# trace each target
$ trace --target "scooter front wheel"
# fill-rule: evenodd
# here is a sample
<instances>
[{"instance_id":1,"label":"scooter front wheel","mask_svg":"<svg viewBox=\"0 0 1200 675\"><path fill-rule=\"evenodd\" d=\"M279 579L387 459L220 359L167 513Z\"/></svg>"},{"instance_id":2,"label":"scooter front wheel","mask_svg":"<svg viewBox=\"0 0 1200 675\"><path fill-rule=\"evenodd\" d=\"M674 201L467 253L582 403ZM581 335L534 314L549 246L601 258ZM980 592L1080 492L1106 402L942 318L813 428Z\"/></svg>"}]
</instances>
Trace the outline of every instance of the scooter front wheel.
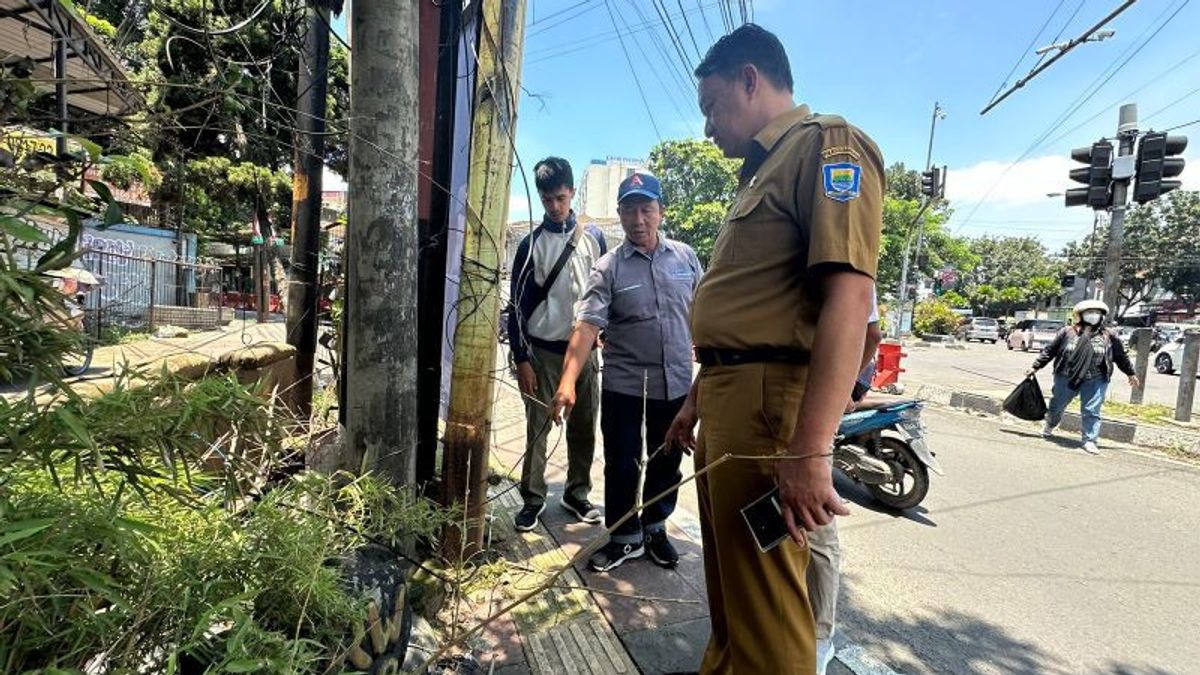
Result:
<instances>
[{"instance_id":1,"label":"scooter front wheel","mask_svg":"<svg viewBox=\"0 0 1200 675\"><path fill-rule=\"evenodd\" d=\"M62 362L63 371L66 376L72 377L82 375L88 371L93 358L94 344L87 336L83 337L79 348L65 355Z\"/></svg>"},{"instance_id":2,"label":"scooter front wheel","mask_svg":"<svg viewBox=\"0 0 1200 675\"><path fill-rule=\"evenodd\" d=\"M903 510L915 507L923 501L929 490L929 475L928 470L908 444L896 438L885 437L880 439L878 450L873 454L878 459L888 463L901 478L896 482L879 484L866 484L867 489L874 498L890 509Z\"/></svg>"}]
</instances>

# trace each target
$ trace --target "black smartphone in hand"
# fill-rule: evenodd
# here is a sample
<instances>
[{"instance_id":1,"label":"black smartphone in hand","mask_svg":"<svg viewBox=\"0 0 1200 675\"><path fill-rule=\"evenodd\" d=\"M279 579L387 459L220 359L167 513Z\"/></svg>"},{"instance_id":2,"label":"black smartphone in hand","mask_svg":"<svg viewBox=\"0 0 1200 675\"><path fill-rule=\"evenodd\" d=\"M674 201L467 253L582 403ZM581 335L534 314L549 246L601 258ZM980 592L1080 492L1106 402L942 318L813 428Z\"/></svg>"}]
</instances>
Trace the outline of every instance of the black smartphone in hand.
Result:
<instances>
[{"instance_id":1,"label":"black smartphone in hand","mask_svg":"<svg viewBox=\"0 0 1200 675\"><path fill-rule=\"evenodd\" d=\"M788 531L782 512L782 505L780 501L778 487L773 489L740 510L761 553L769 552L790 535Z\"/></svg>"}]
</instances>

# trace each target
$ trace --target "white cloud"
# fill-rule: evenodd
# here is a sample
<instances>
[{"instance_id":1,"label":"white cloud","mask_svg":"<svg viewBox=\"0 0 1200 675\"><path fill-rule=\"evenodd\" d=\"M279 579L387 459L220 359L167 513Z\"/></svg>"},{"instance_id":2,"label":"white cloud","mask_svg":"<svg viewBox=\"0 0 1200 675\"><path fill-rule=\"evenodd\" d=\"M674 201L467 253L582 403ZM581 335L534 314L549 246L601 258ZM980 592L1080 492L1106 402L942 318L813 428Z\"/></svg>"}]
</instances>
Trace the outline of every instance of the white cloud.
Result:
<instances>
[{"instance_id":1,"label":"white cloud","mask_svg":"<svg viewBox=\"0 0 1200 675\"><path fill-rule=\"evenodd\" d=\"M1047 193L1062 192L1069 186L1078 186L1069 180L1068 174L1071 169L1082 165L1065 156L1049 155L1025 160L1015 163L996 161L986 161L964 168L949 168L946 183L946 198L960 205L974 204L981 201L990 205L1004 205L1013 206L1046 203Z\"/></svg>"},{"instance_id":2,"label":"white cloud","mask_svg":"<svg viewBox=\"0 0 1200 675\"><path fill-rule=\"evenodd\" d=\"M1194 152L1190 154L1185 153L1186 164L1183 172L1180 178L1183 184L1183 188L1189 190L1200 190L1200 152Z\"/></svg>"},{"instance_id":3,"label":"white cloud","mask_svg":"<svg viewBox=\"0 0 1200 675\"><path fill-rule=\"evenodd\" d=\"M322 191L344 192L348 189L346 180L341 176L327 167L324 166L322 180Z\"/></svg>"},{"instance_id":4,"label":"white cloud","mask_svg":"<svg viewBox=\"0 0 1200 675\"><path fill-rule=\"evenodd\" d=\"M530 218L529 208L530 204L528 198L523 194L510 194L508 207L507 222L524 221Z\"/></svg>"}]
</instances>

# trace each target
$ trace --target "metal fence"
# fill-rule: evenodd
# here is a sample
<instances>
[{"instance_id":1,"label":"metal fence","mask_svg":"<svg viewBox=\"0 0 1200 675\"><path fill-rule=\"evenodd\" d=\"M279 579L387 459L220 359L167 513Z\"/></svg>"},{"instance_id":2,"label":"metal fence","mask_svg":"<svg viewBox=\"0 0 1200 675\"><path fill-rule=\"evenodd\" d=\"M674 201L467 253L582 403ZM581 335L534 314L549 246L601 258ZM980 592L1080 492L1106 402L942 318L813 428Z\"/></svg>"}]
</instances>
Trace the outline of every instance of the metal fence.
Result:
<instances>
[{"instance_id":1,"label":"metal fence","mask_svg":"<svg viewBox=\"0 0 1200 675\"><path fill-rule=\"evenodd\" d=\"M89 250L77 263L101 279L101 286L84 296L90 332L97 337L108 329L129 330L153 330L157 325L170 324L190 328L213 328L230 316L223 309L223 286L220 266L167 259L137 257L109 251Z\"/></svg>"}]
</instances>

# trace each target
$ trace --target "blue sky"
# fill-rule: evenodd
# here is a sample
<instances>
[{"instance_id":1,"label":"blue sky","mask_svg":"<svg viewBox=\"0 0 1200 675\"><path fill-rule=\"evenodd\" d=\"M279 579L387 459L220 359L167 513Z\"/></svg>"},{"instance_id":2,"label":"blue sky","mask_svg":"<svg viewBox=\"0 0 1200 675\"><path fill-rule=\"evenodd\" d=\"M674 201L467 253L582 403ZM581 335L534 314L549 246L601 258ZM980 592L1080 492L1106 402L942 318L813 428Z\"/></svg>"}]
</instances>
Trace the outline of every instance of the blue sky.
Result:
<instances>
[{"instance_id":1,"label":"blue sky","mask_svg":"<svg viewBox=\"0 0 1200 675\"><path fill-rule=\"evenodd\" d=\"M1107 41L1080 45L985 117L978 114L1053 10L1058 9L1036 46L1076 36L1119 4L1118 0L1016 0L1000 3L956 1L821 3L792 0L755 0L755 21L778 34L791 56L797 99L818 111L841 114L875 138L889 164L899 160L914 168L923 164L934 100L948 112L936 131L934 163L949 165L947 195L956 211L950 228L961 234L1031 234L1053 249L1090 231L1093 212L1044 196L1068 186L1069 150L1115 132L1119 104L1137 102L1144 128L1163 128L1200 118L1200 3L1187 0L1141 0L1109 25L1117 34ZM692 94L672 82L669 67L682 74L682 65L664 58L654 43L670 48L653 4L634 0L594 0L550 19L551 14L578 4L578 0L531 0L527 9L527 39L522 83L527 92L520 104L516 147L528 173L538 158L554 153L569 158L579 175L590 159L610 156L644 157L658 140L699 136L704 126ZM715 34L722 26L716 3L709 0L682 1L701 52L711 43L701 12ZM605 5L611 6L623 31L653 21L653 26L624 39L646 94L659 132L651 125ZM1098 79L1128 57L1160 25L1162 30L1039 145L1034 143ZM1184 185L1200 190L1200 124L1178 132L1192 135ZM514 174L510 218L523 219L529 214L522 181ZM1026 73L1038 58L1029 53L1010 81ZM684 31L685 48L691 53L691 40ZM664 1L678 15L677 2Z\"/></svg>"}]
</instances>

